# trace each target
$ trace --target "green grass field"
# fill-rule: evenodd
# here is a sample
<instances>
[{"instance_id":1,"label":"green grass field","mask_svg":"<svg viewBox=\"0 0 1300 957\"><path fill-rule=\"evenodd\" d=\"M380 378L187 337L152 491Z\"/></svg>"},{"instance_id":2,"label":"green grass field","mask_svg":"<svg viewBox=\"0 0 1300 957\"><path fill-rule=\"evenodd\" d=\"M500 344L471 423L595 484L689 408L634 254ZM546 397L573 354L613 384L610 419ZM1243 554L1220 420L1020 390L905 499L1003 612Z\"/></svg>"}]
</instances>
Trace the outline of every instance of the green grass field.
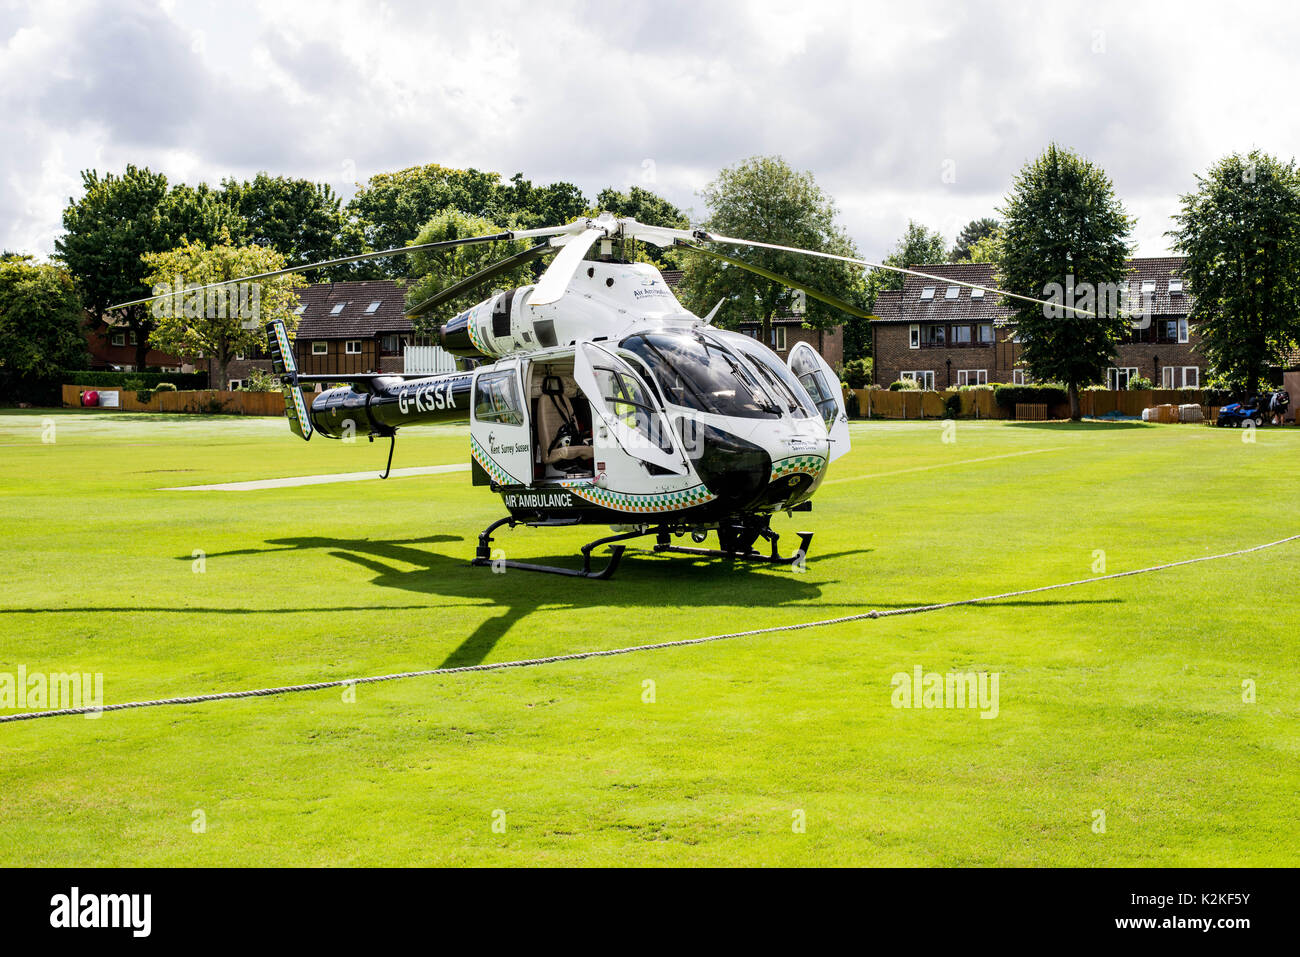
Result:
<instances>
[{"instance_id":1,"label":"green grass field","mask_svg":"<svg viewBox=\"0 0 1300 957\"><path fill-rule=\"evenodd\" d=\"M313 693L0 724L0 865L714 864L783 865L1296 865L1300 836L1295 809L1300 786L1299 541L1249 555L996 603L517 670L442 676ZM779 531L814 530L807 570L731 568L681 557L631 555L610 583L468 568L476 533L503 510L463 473L246 492L164 492L164 487L382 468L386 446L296 440L282 420L40 412L0 414L0 672L103 672L106 703L613 648L995 593L1091 576L1100 549L1109 573L1230 550L1300 533L1300 429L1262 430L1250 445L1235 431L1186 426L961 422L949 444L939 422L855 423L853 453L836 463L810 514L775 520ZM922 669L1000 674L999 713L892 707L892 675ZM468 462L465 425L404 431L395 467ZM512 557L561 562L603 529L515 530L498 539ZM55 443L41 443L45 417L56 422Z\"/></svg>"}]
</instances>

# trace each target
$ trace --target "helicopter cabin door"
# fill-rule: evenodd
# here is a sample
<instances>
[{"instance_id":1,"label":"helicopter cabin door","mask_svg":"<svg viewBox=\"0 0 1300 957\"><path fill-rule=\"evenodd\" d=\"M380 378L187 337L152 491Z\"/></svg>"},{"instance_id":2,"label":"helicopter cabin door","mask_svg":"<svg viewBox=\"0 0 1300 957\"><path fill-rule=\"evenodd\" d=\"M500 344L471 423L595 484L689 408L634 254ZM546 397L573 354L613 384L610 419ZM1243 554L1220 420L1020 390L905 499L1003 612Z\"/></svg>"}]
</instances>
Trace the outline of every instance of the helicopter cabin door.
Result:
<instances>
[{"instance_id":1,"label":"helicopter cabin door","mask_svg":"<svg viewBox=\"0 0 1300 957\"><path fill-rule=\"evenodd\" d=\"M523 398L520 361L508 360L475 369L472 386L471 447L474 463L473 484L530 485L532 477L531 437L528 419L528 407Z\"/></svg>"},{"instance_id":2,"label":"helicopter cabin door","mask_svg":"<svg viewBox=\"0 0 1300 957\"><path fill-rule=\"evenodd\" d=\"M787 365L802 385L821 415L826 426L830 441L829 459L833 461L850 450L850 440L847 414L838 377L820 355L806 342L799 342L790 349Z\"/></svg>"},{"instance_id":3,"label":"helicopter cabin door","mask_svg":"<svg viewBox=\"0 0 1300 957\"><path fill-rule=\"evenodd\" d=\"M657 398L630 364L592 342L580 342L575 351L574 379L591 404L602 426L622 450L633 457L677 475L684 475L688 471L685 456ZM597 427L597 445L601 444Z\"/></svg>"}]
</instances>

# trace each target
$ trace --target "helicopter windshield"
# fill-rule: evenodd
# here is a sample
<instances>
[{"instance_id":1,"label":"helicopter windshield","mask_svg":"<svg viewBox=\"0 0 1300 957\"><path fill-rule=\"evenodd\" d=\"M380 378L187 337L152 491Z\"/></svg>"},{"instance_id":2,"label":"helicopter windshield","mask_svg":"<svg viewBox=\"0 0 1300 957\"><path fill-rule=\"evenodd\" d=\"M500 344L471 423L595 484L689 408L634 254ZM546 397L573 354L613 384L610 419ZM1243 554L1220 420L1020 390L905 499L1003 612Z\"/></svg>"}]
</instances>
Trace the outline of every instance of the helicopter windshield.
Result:
<instances>
[{"instance_id":1,"label":"helicopter windshield","mask_svg":"<svg viewBox=\"0 0 1300 957\"><path fill-rule=\"evenodd\" d=\"M631 336L621 342L621 347L641 359L650 369L667 402L699 411L721 415L751 418L781 418L782 411L755 374L751 367L720 343L696 333L644 333Z\"/></svg>"},{"instance_id":2,"label":"helicopter windshield","mask_svg":"<svg viewBox=\"0 0 1300 957\"><path fill-rule=\"evenodd\" d=\"M788 368L753 338L739 333L715 329L714 333L752 364L754 370L767 386L769 393L778 398L795 418L816 418L820 415L808 400L807 393Z\"/></svg>"}]
</instances>

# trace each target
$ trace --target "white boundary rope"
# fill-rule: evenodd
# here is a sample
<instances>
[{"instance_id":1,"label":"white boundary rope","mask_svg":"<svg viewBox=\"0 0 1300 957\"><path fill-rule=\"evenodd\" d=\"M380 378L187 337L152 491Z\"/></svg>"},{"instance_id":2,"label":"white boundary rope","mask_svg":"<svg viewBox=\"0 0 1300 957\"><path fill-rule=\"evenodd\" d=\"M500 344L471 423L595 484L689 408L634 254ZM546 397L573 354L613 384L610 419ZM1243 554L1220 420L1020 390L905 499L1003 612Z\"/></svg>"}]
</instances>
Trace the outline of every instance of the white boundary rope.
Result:
<instances>
[{"instance_id":1,"label":"white boundary rope","mask_svg":"<svg viewBox=\"0 0 1300 957\"><path fill-rule=\"evenodd\" d=\"M1223 553L1182 560L1138 569L976 598L880 611L876 610L834 618L733 632L680 640L519 660L456 667L419 670L260 689L224 692L86 707L60 709L0 716L0 723L171 705L186 705L206 702L280 695L430 676L511 669L704 644L721 640L834 625L856 621L922 613L960 606L979 604L1150 573L1183 566L1241 556L1300 540L1299 534L1271 542Z\"/></svg>"}]
</instances>

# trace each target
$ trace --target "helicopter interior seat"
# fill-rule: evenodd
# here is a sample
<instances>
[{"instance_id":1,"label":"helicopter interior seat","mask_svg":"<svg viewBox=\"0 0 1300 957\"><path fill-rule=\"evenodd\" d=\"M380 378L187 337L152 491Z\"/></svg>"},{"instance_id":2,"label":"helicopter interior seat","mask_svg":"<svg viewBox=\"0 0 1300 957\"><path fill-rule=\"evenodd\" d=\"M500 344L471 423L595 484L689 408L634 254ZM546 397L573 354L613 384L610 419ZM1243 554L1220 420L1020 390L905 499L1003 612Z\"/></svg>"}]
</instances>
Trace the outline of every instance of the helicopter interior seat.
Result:
<instances>
[{"instance_id":1,"label":"helicopter interior seat","mask_svg":"<svg viewBox=\"0 0 1300 957\"><path fill-rule=\"evenodd\" d=\"M563 380L559 375L546 374L541 379L541 396L536 399L537 440L535 444L540 456L540 464L559 475L592 474L594 461L589 407L581 398L577 402L565 393Z\"/></svg>"}]
</instances>

